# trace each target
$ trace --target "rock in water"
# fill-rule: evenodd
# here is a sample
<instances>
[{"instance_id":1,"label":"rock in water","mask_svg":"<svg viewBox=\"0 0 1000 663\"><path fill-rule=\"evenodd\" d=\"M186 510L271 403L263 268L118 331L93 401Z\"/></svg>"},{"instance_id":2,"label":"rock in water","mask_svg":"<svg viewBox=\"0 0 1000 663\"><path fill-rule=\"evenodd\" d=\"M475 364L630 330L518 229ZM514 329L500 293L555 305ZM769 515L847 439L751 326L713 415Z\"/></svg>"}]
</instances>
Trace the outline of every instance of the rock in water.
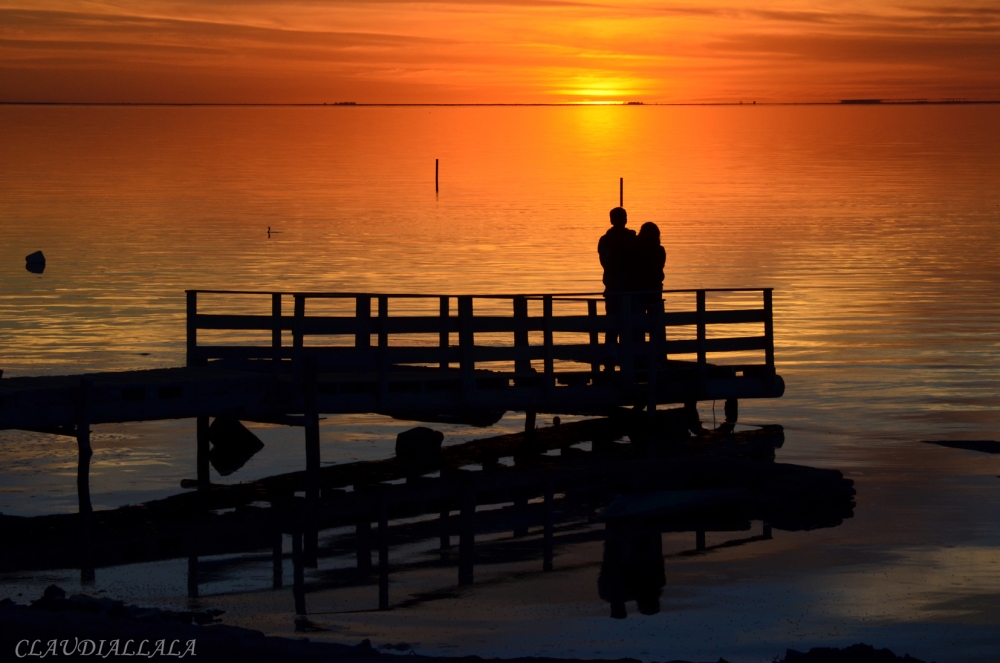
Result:
<instances>
[{"instance_id":1,"label":"rock in water","mask_svg":"<svg viewBox=\"0 0 1000 663\"><path fill-rule=\"evenodd\" d=\"M26 263L26 269L30 272L39 274L44 272L46 260L42 251L37 251L30 254L25 257Z\"/></svg>"},{"instance_id":2,"label":"rock in water","mask_svg":"<svg viewBox=\"0 0 1000 663\"><path fill-rule=\"evenodd\" d=\"M444 437L443 433L426 427L417 427L398 434L396 442L396 457L402 460L413 461L431 460L439 455Z\"/></svg>"},{"instance_id":3,"label":"rock in water","mask_svg":"<svg viewBox=\"0 0 1000 663\"><path fill-rule=\"evenodd\" d=\"M219 474L223 476L229 475L241 468L251 457L264 448L264 444L236 418L218 417L213 422L209 429L209 439L212 445L209 455L210 462Z\"/></svg>"}]
</instances>

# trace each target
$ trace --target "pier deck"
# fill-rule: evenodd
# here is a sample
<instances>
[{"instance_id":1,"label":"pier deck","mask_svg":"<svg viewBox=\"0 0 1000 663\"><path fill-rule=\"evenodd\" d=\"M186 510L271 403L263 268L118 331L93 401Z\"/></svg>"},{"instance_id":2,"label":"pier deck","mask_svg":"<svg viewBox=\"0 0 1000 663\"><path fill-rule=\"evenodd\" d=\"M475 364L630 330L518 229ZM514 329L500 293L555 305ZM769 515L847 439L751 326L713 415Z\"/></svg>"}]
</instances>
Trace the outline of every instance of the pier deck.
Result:
<instances>
[{"instance_id":1,"label":"pier deck","mask_svg":"<svg viewBox=\"0 0 1000 663\"><path fill-rule=\"evenodd\" d=\"M658 405L713 400L726 400L726 422L735 423L737 399L781 397L785 384L775 371L771 289L738 289L621 293L619 315L602 314L603 295L592 293L521 295L441 295L187 291L187 367L58 377L25 377L0 380L0 429L22 429L76 436L81 456L78 480L82 513L89 511L90 426L101 423L197 418L198 480L204 492L209 488L209 417L220 417L302 426L306 432L306 474L312 477L306 496L319 494L319 414L376 412L404 419L489 425L508 411L526 411L526 431L534 430L536 413L604 415L623 407L645 408L652 423Z\"/></svg>"}]
</instances>

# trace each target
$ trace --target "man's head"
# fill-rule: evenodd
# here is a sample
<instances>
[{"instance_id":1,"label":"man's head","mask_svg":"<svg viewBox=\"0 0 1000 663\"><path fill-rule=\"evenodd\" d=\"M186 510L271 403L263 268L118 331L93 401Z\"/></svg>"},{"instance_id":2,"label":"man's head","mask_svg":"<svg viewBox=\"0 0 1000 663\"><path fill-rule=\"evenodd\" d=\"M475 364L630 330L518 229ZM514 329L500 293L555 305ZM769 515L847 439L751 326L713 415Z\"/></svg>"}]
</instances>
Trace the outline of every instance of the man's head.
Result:
<instances>
[{"instance_id":1,"label":"man's head","mask_svg":"<svg viewBox=\"0 0 1000 663\"><path fill-rule=\"evenodd\" d=\"M610 212L610 221L613 226L618 227L624 227L627 222L627 214L625 209L621 207L615 207Z\"/></svg>"}]
</instances>

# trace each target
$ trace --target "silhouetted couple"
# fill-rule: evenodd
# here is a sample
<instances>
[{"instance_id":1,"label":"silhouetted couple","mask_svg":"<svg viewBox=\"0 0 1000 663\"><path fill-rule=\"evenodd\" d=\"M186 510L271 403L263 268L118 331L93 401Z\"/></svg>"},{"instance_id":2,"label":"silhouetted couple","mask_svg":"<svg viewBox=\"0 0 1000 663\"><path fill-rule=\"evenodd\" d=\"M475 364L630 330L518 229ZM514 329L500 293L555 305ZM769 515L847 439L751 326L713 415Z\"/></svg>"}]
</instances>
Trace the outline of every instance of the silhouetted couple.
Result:
<instances>
[{"instance_id":1,"label":"silhouetted couple","mask_svg":"<svg viewBox=\"0 0 1000 663\"><path fill-rule=\"evenodd\" d=\"M617 317L621 312L622 294L633 293L631 311L638 313L649 310L652 304L660 302L664 277L665 251L660 242L660 232L656 224L649 222L642 225L638 234L627 228L627 214L625 208L617 207L610 211L610 220L612 227L599 239L598 250L601 264L604 269L605 301L606 313ZM618 334L608 332L606 343L613 343Z\"/></svg>"}]
</instances>

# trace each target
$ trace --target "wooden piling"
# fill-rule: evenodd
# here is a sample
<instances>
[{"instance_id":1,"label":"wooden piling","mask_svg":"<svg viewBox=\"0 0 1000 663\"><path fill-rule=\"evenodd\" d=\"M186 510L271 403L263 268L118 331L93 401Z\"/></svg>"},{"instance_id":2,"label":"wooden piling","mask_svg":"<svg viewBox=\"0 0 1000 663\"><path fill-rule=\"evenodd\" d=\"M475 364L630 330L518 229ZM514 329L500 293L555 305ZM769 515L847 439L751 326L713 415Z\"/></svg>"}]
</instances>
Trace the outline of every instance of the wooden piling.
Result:
<instances>
[{"instance_id":1,"label":"wooden piling","mask_svg":"<svg viewBox=\"0 0 1000 663\"><path fill-rule=\"evenodd\" d=\"M188 598L198 598L199 594L198 573L199 562L197 552L196 545L192 537L188 542L189 549L187 571L187 592Z\"/></svg>"},{"instance_id":2,"label":"wooden piling","mask_svg":"<svg viewBox=\"0 0 1000 663\"><path fill-rule=\"evenodd\" d=\"M296 615L306 615L304 581L304 565L303 554L302 531L297 528L292 534L293 584L293 595Z\"/></svg>"},{"instance_id":3,"label":"wooden piling","mask_svg":"<svg viewBox=\"0 0 1000 663\"><path fill-rule=\"evenodd\" d=\"M384 496L379 502L378 539L379 555L379 611L389 610L389 577L388 544L389 537L388 526L388 505Z\"/></svg>"},{"instance_id":4,"label":"wooden piling","mask_svg":"<svg viewBox=\"0 0 1000 663\"><path fill-rule=\"evenodd\" d=\"M272 547L272 588L279 589L283 587L283 562L282 558L283 552L283 534L280 528L275 528Z\"/></svg>"},{"instance_id":5,"label":"wooden piling","mask_svg":"<svg viewBox=\"0 0 1000 663\"><path fill-rule=\"evenodd\" d=\"M526 536L528 532L527 503L528 503L526 495L520 491L514 497L513 503L514 509L515 525L513 531L513 537L517 538Z\"/></svg>"},{"instance_id":6,"label":"wooden piling","mask_svg":"<svg viewBox=\"0 0 1000 663\"><path fill-rule=\"evenodd\" d=\"M450 528L450 510L447 505L443 505L440 510L439 525L439 536L440 550L443 551L447 550L451 547Z\"/></svg>"},{"instance_id":7,"label":"wooden piling","mask_svg":"<svg viewBox=\"0 0 1000 663\"><path fill-rule=\"evenodd\" d=\"M78 446L78 471L77 476L78 498L78 509L84 520L89 519L92 509L89 487L89 473L90 461L93 454L90 438L90 416L89 412L92 387L92 382L88 379L82 379L79 386L76 435Z\"/></svg>"},{"instance_id":8,"label":"wooden piling","mask_svg":"<svg viewBox=\"0 0 1000 663\"><path fill-rule=\"evenodd\" d=\"M435 158L435 193L439 192L439 159Z\"/></svg>"},{"instance_id":9,"label":"wooden piling","mask_svg":"<svg viewBox=\"0 0 1000 663\"><path fill-rule=\"evenodd\" d=\"M210 463L209 454L210 450L209 431L209 416L198 416L196 420L197 466L197 477L198 491L202 493L206 493L210 491L211 487L210 482Z\"/></svg>"},{"instance_id":10,"label":"wooden piling","mask_svg":"<svg viewBox=\"0 0 1000 663\"><path fill-rule=\"evenodd\" d=\"M696 530L696 551L702 551L706 550L706 534L705 530Z\"/></svg>"},{"instance_id":11,"label":"wooden piling","mask_svg":"<svg viewBox=\"0 0 1000 663\"><path fill-rule=\"evenodd\" d=\"M474 488L470 485L463 486L460 519L459 562L458 585L473 585L474 571L474 540L475 526L476 494Z\"/></svg>"},{"instance_id":12,"label":"wooden piling","mask_svg":"<svg viewBox=\"0 0 1000 663\"><path fill-rule=\"evenodd\" d=\"M356 562L359 573L366 575L371 573L371 549L370 538L371 524L368 516L364 515L358 521L356 525Z\"/></svg>"},{"instance_id":13,"label":"wooden piling","mask_svg":"<svg viewBox=\"0 0 1000 663\"><path fill-rule=\"evenodd\" d=\"M545 509L544 522L543 547L543 571L553 571L554 543L554 487L551 477L546 479L544 491L544 505Z\"/></svg>"}]
</instances>

